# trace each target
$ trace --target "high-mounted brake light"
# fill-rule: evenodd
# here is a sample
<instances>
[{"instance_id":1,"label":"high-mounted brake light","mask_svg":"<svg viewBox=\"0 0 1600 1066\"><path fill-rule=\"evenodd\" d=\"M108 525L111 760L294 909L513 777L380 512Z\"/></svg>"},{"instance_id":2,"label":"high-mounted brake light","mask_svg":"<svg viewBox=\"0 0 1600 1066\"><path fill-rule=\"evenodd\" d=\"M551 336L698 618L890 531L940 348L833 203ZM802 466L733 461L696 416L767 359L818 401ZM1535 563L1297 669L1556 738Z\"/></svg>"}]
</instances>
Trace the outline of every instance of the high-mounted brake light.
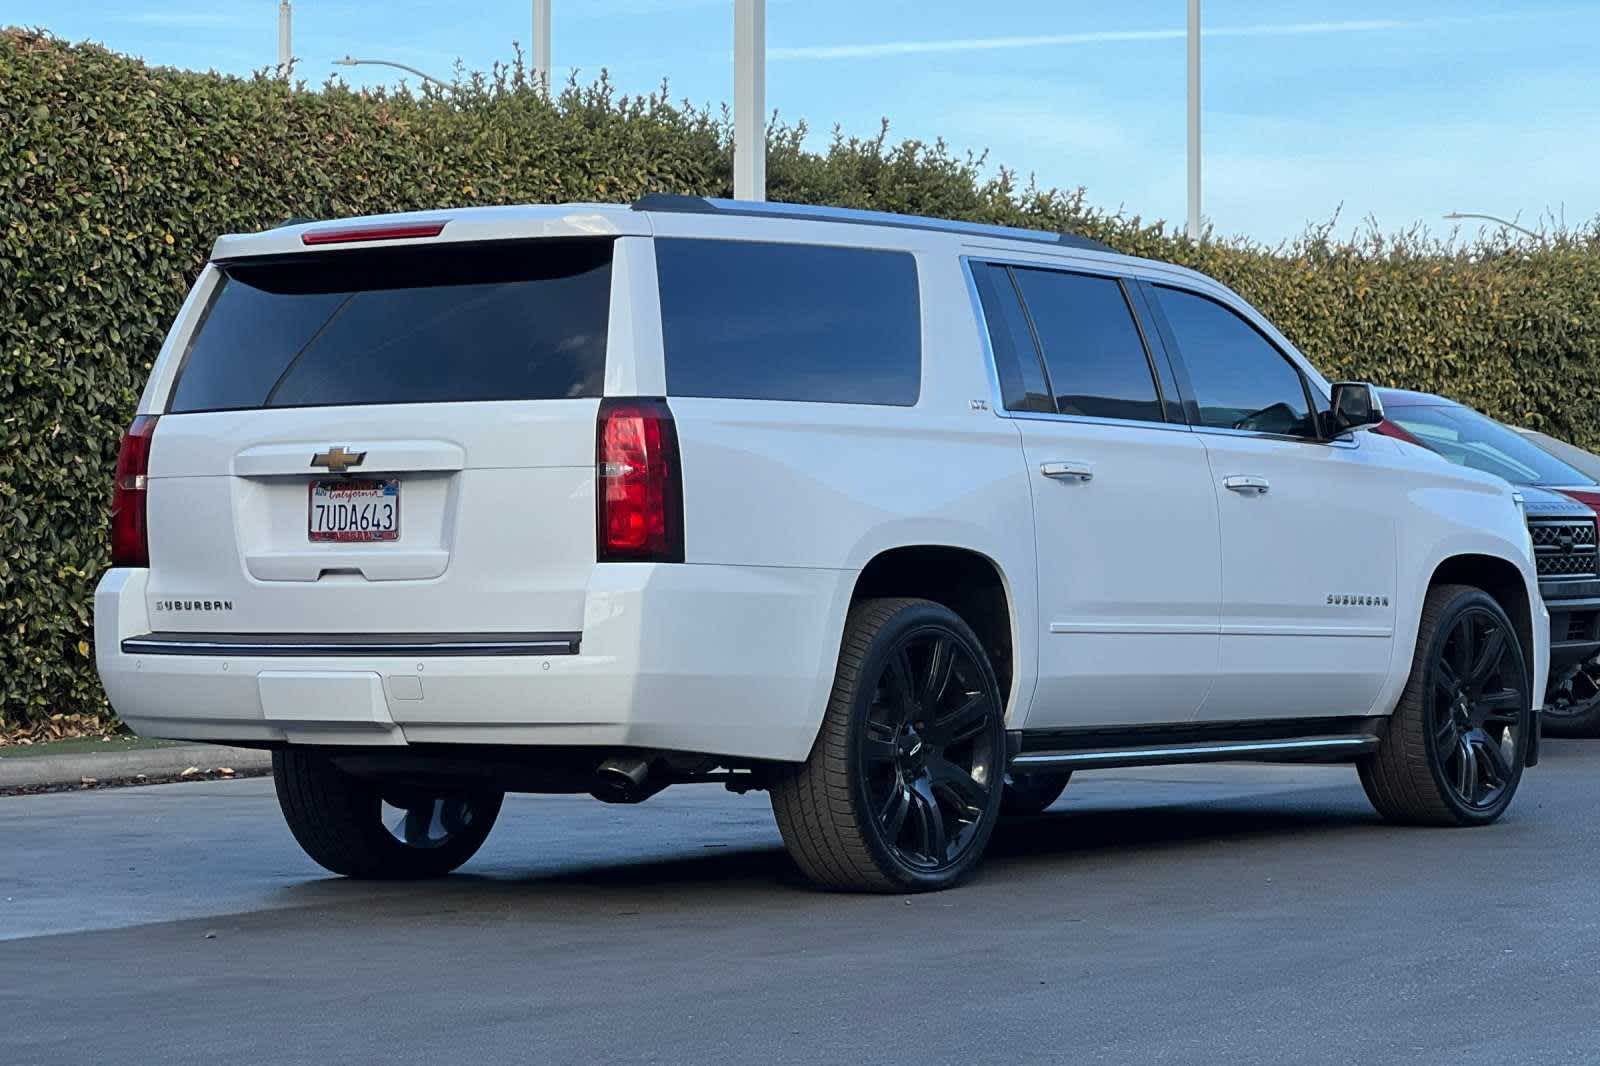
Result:
<instances>
[{"instance_id":1,"label":"high-mounted brake light","mask_svg":"<svg viewBox=\"0 0 1600 1066\"><path fill-rule=\"evenodd\" d=\"M429 238L438 236L446 226L447 221L393 224L369 224L315 229L302 233L301 238L303 244L308 246L384 240Z\"/></svg>"},{"instance_id":2,"label":"high-mounted brake light","mask_svg":"<svg viewBox=\"0 0 1600 1066\"><path fill-rule=\"evenodd\" d=\"M145 567L149 565L146 498L150 447L157 420L154 415L138 415L122 438L116 463L111 512L111 545L112 565L118 567Z\"/></svg>"},{"instance_id":3,"label":"high-mounted brake light","mask_svg":"<svg viewBox=\"0 0 1600 1066\"><path fill-rule=\"evenodd\" d=\"M664 399L603 399L598 415L596 457L597 555L600 562L639 561L680 562L684 561L682 481L675 424Z\"/></svg>"}]
</instances>

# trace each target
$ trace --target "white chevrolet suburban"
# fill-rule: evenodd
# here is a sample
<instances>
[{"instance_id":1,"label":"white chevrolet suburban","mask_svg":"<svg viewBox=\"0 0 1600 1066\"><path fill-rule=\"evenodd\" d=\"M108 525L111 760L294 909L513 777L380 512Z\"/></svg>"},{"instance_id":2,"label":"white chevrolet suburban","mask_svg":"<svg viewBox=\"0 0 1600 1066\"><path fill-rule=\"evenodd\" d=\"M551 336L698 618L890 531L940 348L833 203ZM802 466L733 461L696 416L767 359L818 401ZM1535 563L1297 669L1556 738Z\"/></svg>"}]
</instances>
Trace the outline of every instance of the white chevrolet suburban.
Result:
<instances>
[{"instance_id":1,"label":"white chevrolet suburban","mask_svg":"<svg viewBox=\"0 0 1600 1066\"><path fill-rule=\"evenodd\" d=\"M416 877L448 873L475 853L510 791L573 792L633 803L677 782L766 790L794 861L822 886L872 890L939 889L974 869L999 817L1042 811L1078 769L1196 761L1353 762L1376 809L1395 822L1472 826L1498 819L1536 756L1549 635L1528 530L1508 484L1367 431L1383 414L1368 385L1329 385L1257 311L1209 277L1065 235L870 213L653 195L637 203L454 210L300 225L219 239L158 358L116 465L112 568L96 591L96 660L112 705L141 734L271 748L282 812L314 860L351 877Z\"/></svg>"}]
</instances>

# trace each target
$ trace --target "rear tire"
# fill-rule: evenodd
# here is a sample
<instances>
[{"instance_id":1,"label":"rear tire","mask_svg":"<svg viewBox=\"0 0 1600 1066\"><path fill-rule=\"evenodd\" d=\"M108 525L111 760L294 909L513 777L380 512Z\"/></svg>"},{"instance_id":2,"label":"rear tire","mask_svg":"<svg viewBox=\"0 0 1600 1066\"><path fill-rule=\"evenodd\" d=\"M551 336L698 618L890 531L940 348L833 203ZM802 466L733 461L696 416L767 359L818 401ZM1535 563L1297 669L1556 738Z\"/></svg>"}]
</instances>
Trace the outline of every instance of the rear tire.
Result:
<instances>
[{"instance_id":1,"label":"rear tire","mask_svg":"<svg viewBox=\"0 0 1600 1066\"><path fill-rule=\"evenodd\" d=\"M290 831L308 856L331 872L362 879L422 879L446 875L471 858L491 831L502 805L504 792L488 790L441 791L391 788L345 773L322 753L290 749L273 752L274 779L279 802ZM385 803L392 808L393 829L384 822Z\"/></svg>"},{"instance_id":2,"label":"rear tire","mask_svg":"<svg viewBox=\"0 0 1600 1066\"><path fill-rule=\"evenodd\" d=\"M1388 820L1403 824L1446 826L1486 825L1498 819L1509 805L1520 781L1533 728L1529 675L1513 625L1495 600L1477 588L1444 584L1430 590L1425 600L1410 676L1378 750L1358 761L1360 778L1372 805Z\"/></svg>"},{"instance_id":3,"label":"rear tire","mask_svg":"<svg viewBox=\"0 0 1600 1066\"><path fill-rule=\"evenodd\" d=\"M806 762L779 770L770 784L772 806L789 854L814 883L830 889L885 892L938 890L957 884L976 868L999 816L1006 749L1001 692L980 642L961 618L941 605L918 599L871 599L853 605L847 619L835 681L820 733Z\"/></svg>"},{"instance_id":4,"label":"rear tire","mask_svg":"<svg viewBox=\"0 0 1600 1066\"><path fill-rule=\"evenodd\" d=\"M1057 773L1007 774L1003 792L1001 816L1012 817L1037 815L1048 809L1063 793L1071 778L1071 771Z\"/></svg>"}]
</instances>

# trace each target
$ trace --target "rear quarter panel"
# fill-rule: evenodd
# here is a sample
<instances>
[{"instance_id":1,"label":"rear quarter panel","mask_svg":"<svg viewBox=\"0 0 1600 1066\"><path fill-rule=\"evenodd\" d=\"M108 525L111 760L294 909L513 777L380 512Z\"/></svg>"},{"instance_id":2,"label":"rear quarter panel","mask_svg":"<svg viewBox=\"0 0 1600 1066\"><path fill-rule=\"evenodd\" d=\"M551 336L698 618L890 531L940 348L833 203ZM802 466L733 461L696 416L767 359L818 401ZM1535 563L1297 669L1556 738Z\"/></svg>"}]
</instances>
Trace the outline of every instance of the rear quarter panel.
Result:
<instances>
[{"instance_id":1,"label":"rear quarter panel","mask_svg":"<svg viewBox=\"0 0 1600 1066\"><path fill-rule=\"evenodd\" d=\"M1020 440L1014 425L990 411L988 374L956 247L952 244L936 251L916 250L922 311L923 370L919 401L912 407L680 397L671 397L683 461L686 559L689 563L803 567L858 572L878 553L902 546L939 545L969 549L995 562L1008 589L1015 660L1009 716L1013 724L1023 720L1032 691L1036 649L1031 496ZM829 610L830 637L818 670L817 707L823 707L833 675L853 581L845 581Z\"/></svg>"}]
</instances>

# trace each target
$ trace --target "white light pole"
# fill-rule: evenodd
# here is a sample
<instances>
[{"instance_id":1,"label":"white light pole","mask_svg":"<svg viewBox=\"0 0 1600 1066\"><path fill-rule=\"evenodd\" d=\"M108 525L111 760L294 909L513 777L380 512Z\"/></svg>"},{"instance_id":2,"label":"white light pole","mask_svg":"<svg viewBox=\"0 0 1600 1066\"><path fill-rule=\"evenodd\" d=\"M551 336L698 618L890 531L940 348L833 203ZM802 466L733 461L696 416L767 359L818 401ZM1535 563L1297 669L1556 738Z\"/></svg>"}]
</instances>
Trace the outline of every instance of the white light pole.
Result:
<instances>
[{"instance_id":1,"label":"white light pole","mask_svg":"<svg viewBox=\"0 0 1600 1066\"><path fill-rule=\"evenodd\" d=\"M735 199L761 201L766 199L766 141L764 125L765 49L765 0L735 0L734 193Z\"/></svg>"},{"instance_id":2,"label":"white light pole","mask_svg":"<svg viewBox=\"0 0 1600 1066\"><path fill-rule=\"evenodd\" d=\"M551 0L532 0L532 36L531 59L533 72L546 91L550 91L551 57Z\"/></svg>"},{"instance_id":3,"label":"white light pole","mask_svg":"<svg viewBox=\"0 0 1600 1066\"><path fill-rule=\"evenodd\" d=\"M278 75L286 80L291 77L293 57L292 52L292 7L291 0L280 0L278 14Z\"/></svg>"},{"instance_id":4,"label":"white light pole","mask_svg":"<svg viewBox=\"0 0 1600 1066\"><path fill-rule=\"evenodd\" d=\"M1200 0L1188 0L1188 53L1187 180L1188 186L1187 235L1197 241L1201 235L1201 41Z\"/></svg>"}]
</instances>

